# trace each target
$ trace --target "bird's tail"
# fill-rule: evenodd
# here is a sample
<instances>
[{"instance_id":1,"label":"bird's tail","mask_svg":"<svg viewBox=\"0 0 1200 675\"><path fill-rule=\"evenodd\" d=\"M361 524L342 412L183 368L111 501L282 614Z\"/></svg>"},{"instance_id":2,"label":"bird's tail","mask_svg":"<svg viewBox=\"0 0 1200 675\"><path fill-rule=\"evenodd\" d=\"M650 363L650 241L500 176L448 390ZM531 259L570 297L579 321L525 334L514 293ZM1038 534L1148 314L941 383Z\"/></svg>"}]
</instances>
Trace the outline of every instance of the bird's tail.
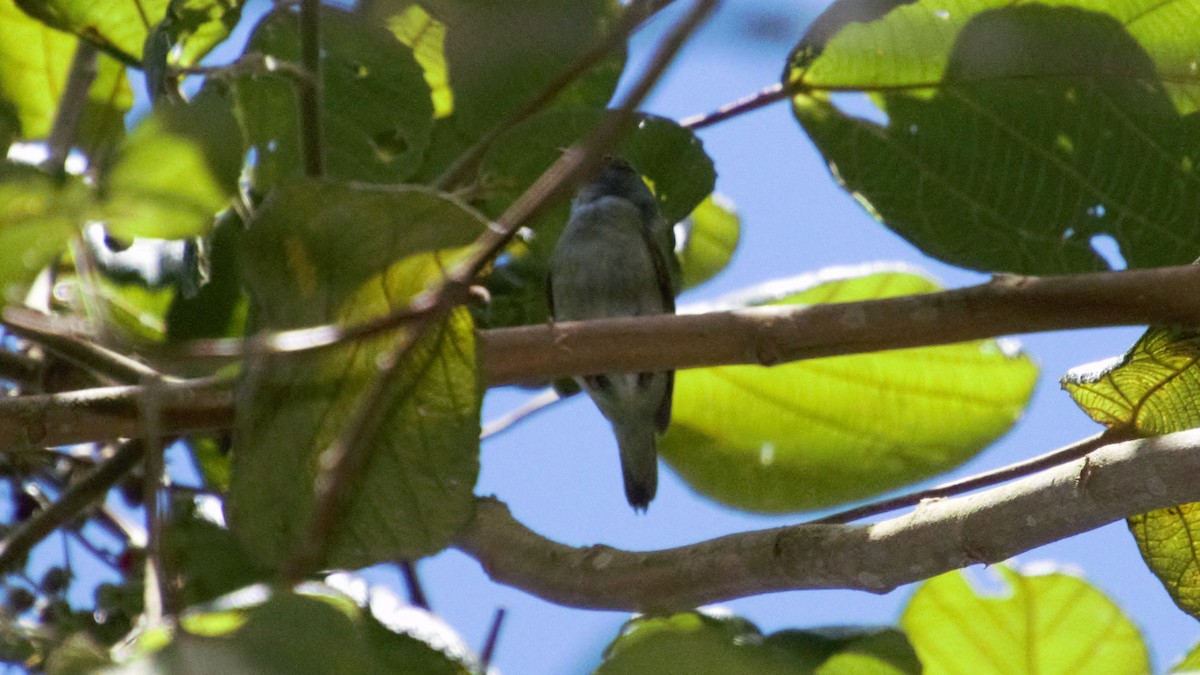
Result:
<instances>
[{"instance_id":1,"label":"bird's tail","mask_svg":"<svg viewBox=\"0 0 1200 675\"><path fill-rule=\"evenodd\" d=\"M627 500L633 508L644 512L655 496L657 487L657 456L655 430L652 424L631 424L627 422L613 426L619 447L621 464Z\"/></svg>"}]
</instances>

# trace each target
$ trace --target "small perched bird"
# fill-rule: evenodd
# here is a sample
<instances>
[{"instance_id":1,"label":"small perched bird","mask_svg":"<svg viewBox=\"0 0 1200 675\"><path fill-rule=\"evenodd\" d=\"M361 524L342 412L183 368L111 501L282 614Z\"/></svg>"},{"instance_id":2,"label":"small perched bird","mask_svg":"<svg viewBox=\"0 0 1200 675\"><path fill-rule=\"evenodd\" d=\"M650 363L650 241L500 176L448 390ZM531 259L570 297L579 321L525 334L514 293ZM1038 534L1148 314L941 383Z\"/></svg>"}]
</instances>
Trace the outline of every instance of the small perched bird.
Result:
<instances>
[{"instance_id":1,"label":"small perched bird","mask_svg":"<svg viewBox=\"0 0 1200 675\"><path fill-rule=\"evenodd\" d=\"M608 157L597 176L580 187L572 203L570 218L551 257L547 288L551 318L559 321L674 313L679 274L672 228L660 215L656 199L637 170L624 160ZM670 418L674 372L658 372L593 374L576 379L612 425L618 444L627 500L635 510L645 510L657 491L657 434L665 431Z\"/></svg>"}]
</instances>

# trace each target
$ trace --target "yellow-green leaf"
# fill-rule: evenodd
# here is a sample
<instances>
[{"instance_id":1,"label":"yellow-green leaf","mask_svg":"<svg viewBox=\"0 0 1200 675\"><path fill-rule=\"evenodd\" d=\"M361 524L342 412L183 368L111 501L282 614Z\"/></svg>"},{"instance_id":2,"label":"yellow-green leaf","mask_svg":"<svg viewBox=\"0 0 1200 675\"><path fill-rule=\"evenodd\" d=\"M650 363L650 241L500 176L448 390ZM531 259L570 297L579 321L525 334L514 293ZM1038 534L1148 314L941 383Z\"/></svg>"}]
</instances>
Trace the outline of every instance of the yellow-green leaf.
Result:
<instances>
[{"instance_id":1,"label":"yellow-green leaf","mask_svg":"<svg viewBox=\"0 0 1200 675\"><path fill-rule=\"evenodd\" d=\"M730 201L715 192L703 201L682 224L683 228L682 246L678 253L682 272L682 284L684 289L692 288L713 277L728 265L738 245L740 233L740 220Z\"/></svg>"},{"instance_id":2,"label":"yellow-green leaf","mask_svg":"<svg viewBox=\"0 0 1200 675\"><path fill-rule=\"evenodd\" d=\"M942 473L968 460L1014 425L1027 404L1037 380L1037 366L1006 343L987 341L804 361L775 367L737 366L678 371L671 425L660 446L663 457L693 489L728 506L759 512L790 512L824 507L868 497ZM829 270L794 280L771 283L742 295L737 304L810 304L882 298L938 290L938 284L906 267L881 265Z\"/></svg>"},{"instance_id":3,"label":"yellow-green leaf","mask_svg":"<svg viewBox=\"0 0 1200 675\"><path fill-rule=\"evenodd\" d=\"M993 593L977 590L962 571L951 572L920 584L904 611L900 623L919 656L926 675L969 673L976 675L1076 675L1081 673L1115 675L1143 675L1150 672L1148 650L1138 630L1117 605L1086 581L1064 573L1022 573L1002 564L990 567L1004 580L1005 592Z\"/></svg>"}]
</instances>

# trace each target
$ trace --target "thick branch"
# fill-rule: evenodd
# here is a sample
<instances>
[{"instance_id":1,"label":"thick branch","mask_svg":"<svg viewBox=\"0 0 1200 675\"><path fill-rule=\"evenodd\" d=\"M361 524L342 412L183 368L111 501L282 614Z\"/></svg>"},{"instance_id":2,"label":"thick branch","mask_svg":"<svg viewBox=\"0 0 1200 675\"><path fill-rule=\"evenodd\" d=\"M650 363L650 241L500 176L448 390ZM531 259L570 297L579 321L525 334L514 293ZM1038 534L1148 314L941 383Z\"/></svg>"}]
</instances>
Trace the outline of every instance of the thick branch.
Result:
<instances>
[{"instance_id":1,"label":"thick branch","mask_svg":"<svg viewBox=\"0 0 1200 675\"><path fill-rule=\"evenodd\" d=\"M943 292L862 302L809 306L762 307L702 314L572 322L481 331L484 379L490 387L575 374L741 364L772 365L797 360L957 342L1011 334L1124 325L1200 325L1200 265L1145 270L1048 277L1003 277L986 284ZM0 445L26 441L41 445L56 445L138 435L135 386L61 395L0 399ZM180 397L163 403L163 434L228 427L232 422L232 394L207 383L164 388L164 395Z\"/></svg>"},{"instance_id":2,"label":"thick branch","mask_svg":"<svg viewBox=\"0 0 1200 675\"><path fill-rule=\"evenodd\" d=\"M598 609L637 611L671 611L770 592L811 589L856 589L879 593L971 564L999 562L1017 554L1140 513L1200 499L1200 429L1165 436L1105 446L1089 456L1006 485L964 497L924 502L909 514L870 525L801 525L737 534L677 548L650 552L628 552L604 546L573 548L546 539L515 521L504 504L494 499L481 499L473 524L455 546L479 561L492 579L564 605Z\"/></svg>"},{"instance_id":3,"label":"thick branch","mask_svg":"<svg viewBox=\"0 0 1200 675\"><path fill-rule=\"evenodd\" d=\"M958 342L1004 335L1102 326L1200 324L1200 265L1143 270L1044 277L1001 276L986 284L942 292L861 302L804 306L771 306L692 315L666 315L591 321L586 324L569 322L484 331L486 381L492 386L586 373L745 364L773 365L798 360Z\"/></svg>"}]
</instances>

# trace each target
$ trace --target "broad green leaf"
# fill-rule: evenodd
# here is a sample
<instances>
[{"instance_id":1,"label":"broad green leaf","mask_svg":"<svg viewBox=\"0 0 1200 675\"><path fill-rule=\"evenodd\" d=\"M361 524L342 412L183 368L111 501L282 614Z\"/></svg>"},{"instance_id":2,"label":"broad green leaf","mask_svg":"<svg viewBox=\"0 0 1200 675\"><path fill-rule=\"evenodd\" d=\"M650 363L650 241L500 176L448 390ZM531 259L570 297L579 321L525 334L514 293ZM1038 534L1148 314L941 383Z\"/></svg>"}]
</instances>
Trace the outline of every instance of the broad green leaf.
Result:
<instances>
[{"instance_id":1,"label":"broad green leaf","mask_svg":"<svg viewBox=\"0 0 1200 675\"><path fill-rule=\"evenodd\" d=\"M435 16L446 24L444 48L455 105L454 120L457 127L469 136L477 136L511 114L541 91L582 55L602 39L617 9L617 4L608 0L581 0L574 2L555 0L517 0L503 3L475 0L442 0L425 6L436 9ZM607 104L615 88L624 63L624 53L618 53L607 58L573 84L555 100L555 105L576 105L600 108Z\"/></svg>"},{"instance_id":2,"label":"broad green leaf","mask_svg":"<svg viewBox=\"0 0 1200 675\"><path fill-rule=\"evenodd\" d=\"M1062 378L1062 386L1085 412L1095 420L1109 427L1128 428L1143 436L1164 434L1200 426L1200 407L1194 403L1200 398L1200 330L1152 327L1122 357L1073 369Z\"/></svg>"},{"instance_id":3,"label":"broad green leaf","mask_svg":"<svg viewBox=\"0 0 1200 675\"><path fill-rule=\"evenodd\" d=\"M501 137L483 159L479 177L484 191L483 210L492 215L500 214L559 157L563 149L586 137L604 116L604 110L575 108L552 110L532 118ZM652 185L664 218L673 223L686 217L712 193L716 172L699 139L693 133L664 118L638 114L632 132L614 152L628 159ZM479 320L489 327L532 324L546 321L545 280L549 256L569 217L570 199L564 198L553 203L536 220L525 224L533 230L533 238L509 248L507 260L496 268L486 281L493 300Z\"/></svg>"},{"instance_id":4,"label":"broad green leaf","mask_svg":"<svg viewBox=\"0 0 1200 675\"><path fill-rule=\"evenodd\" d=\"M51 28L25 14L10 0L0 0L0 148L7 149L8 142L14 138L27 140L42 139L49 135L78 42L74 37ZM80 145L89 152L118 139L123 130L123 117L132 105L132 92L126 80L123 65L102 54L98 59L97 76L89 91L79 135Z\"/></svg>"},{"instance_id":5,"label":"broad green leaf","mask_svg":"<svg viewBox=\"0 0 1200 675\"><path fill-rule=\"evenodd\" d=\"M0 164L0 251L11 252L0 256L0 301L18 301L21 287L31 281L38 272L66 250L68 241L77 231L87 214L89 205L86 187L79 180L69 177L60 184L49 176L31 167L11 164Z\"/></svg>"},{"instance_id":6,"label":"broad green leaf","mask_svg":"<svg viewBox=\"0 0 1200 675\"><path fill-rule=\"evenodd\" d=\"M664 617L641 617L630 621L606 650L604 663L596 670L597 675L660 673L716 674L733 673L789 673L797 675L842 673L860 675L899 675L920 673L920 664L903 634L893 629L828 629L812 631L789 630L765 636L751 623L737 617L720 617L698 612L687 612Z\"/></svg>"},{"instance_id":7,"label":"broad green leaf","mask_svg":"<svg viewBox=\"0 0 1200 675\"><path fill-rule=\"evenodd\" d=\"M323 89L323 125L328 177L382 183L396 183L410 176L419 165L429 144L433 120L433 106L423 72L411 50L384 28L367 23L347 12L327 7L322 9ZM240 116L249 145L258 154L253 173L255 188L263 192L287 178L301 175L298 110L291 83L281 75L240 77L234 85ZM246 52L257 52L295 63L299 60L298 16L292 11L277 8L261 21L250 40Z\"/></svg>"},{"instance_id":8,"label":"broad green leaf","mask_svg":"<svg viewBox=\"0 0 1200 675\"><path fill-rule=\"evenodd\" d=\"M922 662L926 675L938 675L944 673L1070 675L1081 673L1142 675L1150 672L1148 651L1137 628L1109 598L1082 579L1060 572L1036 574L1016 571L1004 564L989 567L997 572L1007 588L1003 594L989 594L973 588L965 573L958 571L936 577L920 585L904 611L900 622Z\"/></svg>"},{"instance_id":9,"label":"broad green leaf","mask_svg":"<svg viewBox=\"0 0 1200 675\"><path fill-rule=\"evenodd\" d=\"M738 366L677 371L671 426L659 446L664 458L694 490L726 505L757 512L790 512L820 508L868 497L934 476L963 463L1006 432L1024 411L1036 383L1038 369L1026 356L1013 352L1010 344L991 340L804 361L772 367ZM838 268L753 289L721 306L846 302L936 291L937 283L905 266L876 265L857 268Z\"/></svg>"},{"instance_id":10,"label":"broad green leaf","mask_svg":"<svg viewBox=\"0 0 1200 675\"><path fill-rule=\"evenodd\" d=\"M1194 329L1151 327L1122 357L1072 370L1062 378L1063 386L1082 409L1096 421L1110 427L1127 428L1142 436L1160 435L1200 426L1200 406L1195 405L1200 393L1200 370L1196 365L1200 357L1200 332ZM1195 543L1200 535L1200 504L1193 503L1154 511L1129 518L1127 522L1145 561L1181 609L1195 617L1200 617L1200 552Z\"/></svg>"},{"instance_id":11,"label":"broad green leaf","mask_svg":"<svg viewBox=\"0 0 1200 675\"><path fill-rule=\"evenodd\" d=\"M113 165L102 177L103 210L109 234L128 241L136 237L178 239L200 234L210 227L217 213L225 208L234 194L243 158L241 144L230 141L237 138L236 122L221 100L209 96L197 98L192 104L159 106L135 128L121 148Z\"/></svg>"},{"instance_id":12,"label":"broad green leaf","mask_svg":"<svg viewBox=\"0 0 1200 675\"><path fill-rule=\"evenodd\" d=\"M1173 666L1169 672L1170 675L1193 675L1200 672L1200 646L1194 648L1177 663Z\"/></svg>"},{"instance_id":13,"label":"broad green leaf","mask_svg":"<svg viewBox=\"0 0 1200 675\"><path fill-rule=\"evenodd\" d=\"M1147 565L1163 585L1180 609L1194 617L1200 617L1200 548L1196 545L1200 538L1200 503L1192 503L1153 511L1129 518L1127 523L1138 545L1139 550Z\"/></svg>"},{"instance_id":14,"label":"broad green leaf","mask_svg":"<svg viewBox=\"0 0 1200 675\"><path fill-rule=\"evenodd\" d=\"M823 45L802 43L793 55L786 82L799 90L793 101L795 115L822 151L835 177L877 218L928 254L956 265L977 269L1038 273L1085 271L1107 267L1091 241L1098 235L1111 235L1130 268L1187 263L1200 247L1200 175L1193 169L1200 160L1200 117L1190 115L1200 98L1200 83L1180 59L1200 37L1200 1L1128 2L1111 15L1088 9L1101 3L1015 4L989 0L922 0L900 6L874 22L849 24ZM845 114L834 105L829 92L866 91L888 119L882 124Z\"/></svg>"},{"instance_id":15,"label":"broad green leaf","mask_svg":"<svg viewBox=\"0 0 1200 675\"><path fill-rule=\"evenodd\" d=\"M387 22L388 27L400 42L410 47L417 62L422 67L425 79L431 90L435 119L448 117L454 111L453 96L444 52L445 32L445 25L433 17L418 4L411 4L398 14L390 18Z\"/></svg>"},{"instance_id":16,"label":"broad green leaf","mask_svg":"<svg viewBox=\"0 0 1200 675\"><path fill-rule=\"evenodd\" d=\"M714 193L704 200L682 224L684 232L681 249L678 253L683 275L683 288L687 289L698 285L713 277L728 265L738 245L740 233L740 220L731 203L721 195Z\"/></svg>"},{"instance_id":17,"label":"broad green leaf","mask_svg":"<svg viewBox=\"0 0 1200 675\"><path fill-rule=\"evenodd\" d=\"M162 19L169 0L16 0L17 5L30 15L57 29L74 34L88 40L129 65L136 66L140 64L143 45L151 28Z\"/></svg>"},{"instance_id":18,"label":"broad green leaf","mask_svg":"<svg viewBox=\"0 0 1200 675\"><path fill-rule=\"evenodd\" d=\"M466 675L470 670L439 646L381 627L375 607L359 607L341 593L323 584L305 584L295 592L269 591L266 586L248 587L215 603L184 614L177 629L144 633L138 643L140 653L124 664L102 672L124 674L209 672L227 674L304 673L313 675L351 673L374 675L401 672Z\"/></svg>"},{"instance_id":19,"label":"broad green leaf","mask_svg":"<svg viewBox=\"0 0 1200 675\"><path fill-rule=\"evenodd\" d=\"M449 198L421 188L352 186L304 180L273 191L248 229L245 241L245 273L258 328L274 330L329 323L356 324L408 306L414 298L439 281L455 250L470 243L486 227L484 219ZM478 462L480 387L475 361L473 328L465 310L459 310L429 327L409 354L385 398L386 418L378 432L367 440L367 456L324 561L330 567L354 568L396 558L415 558L439 551L471 515ZM258 559L277 565L307 532L319 456L336 437L370 383L378 376L378 360L404 338L403 330L310 353L271 355L247 365L239 390L230 498L227 506L231 526Z\"/></svg>"}]
</instances>

